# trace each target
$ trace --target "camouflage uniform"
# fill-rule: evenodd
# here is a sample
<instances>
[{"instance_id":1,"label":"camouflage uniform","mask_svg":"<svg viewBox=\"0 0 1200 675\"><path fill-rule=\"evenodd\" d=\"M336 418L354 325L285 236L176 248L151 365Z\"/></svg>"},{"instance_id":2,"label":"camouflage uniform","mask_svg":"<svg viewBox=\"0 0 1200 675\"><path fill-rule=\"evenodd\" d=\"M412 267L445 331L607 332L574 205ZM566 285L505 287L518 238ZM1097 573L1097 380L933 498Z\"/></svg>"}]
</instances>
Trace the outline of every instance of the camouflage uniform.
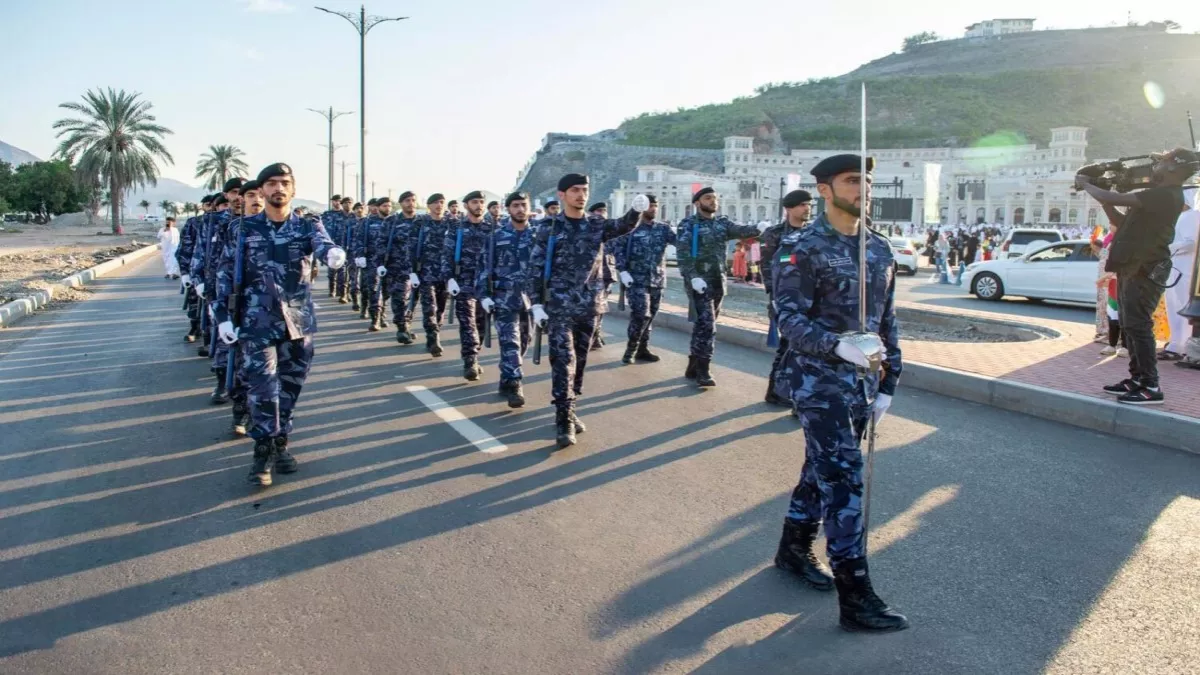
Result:
<instances>
[{"instance_id":1,"label":"camouflage uniform","mask_svg":"<svg viewBox=\"0 0 1200 675\"><path fill-rule=\"evenodd\" d=\"M447 227L443 241L443 255L440 275L443 280L453 279L458 283L460 292L453 300L459 326L461 355L465 366L470 367L477 365L481 334L485 329L483 312L477 305L476 281L480 270L478 266L486 249L492 226L485 222L474 224L464 217L452 226Z\"/></svg>"},{"instance_id":2,"label":"camouflage uniform","mask_svg":"<svg viewBox=\"0 0 1200 675\"><path fill-rule=\"evenodd\" d=\"M792 227L786 221L772 226L764 231L761 244L762 278L768 301L768 312L769 318L775 315L773 299L774 294L773 285L773 271L781 246L790 251L790 246L795 243L795 239L802 229ZM768 379L768 392L774 392L778 372L788 348L788 340L780 333L777 348Z\"/></svg>"},{"instance_id":3,"label":"camouflage uniform","mask_svg":"<svg viewBox=\"0 0 1200 675\"><path fill-rule=\"evenodd\" d=\"M860 384L853 364L842 361L834 352L840 333L858 329L858 237L838 234L823 215L793 238L796 244L779 252L773 266L776 308L781 336L787 337L790 348L779 374L779 387L785 387L805 430L805 461L798 486L794 490L787 517L788 523L813 526L823 521L829 558L836 572L839 566L865 557L862 525L863 459L860 447L870 413L864 391L894 395L902 367L894 305L893 255L887 239L874 233L868 243L869 292L866 330L880 335L886 348L884 376L869 375Z\"/></svg>"},{"instance_id":4,"label":"camouflage uniform","mask_svg":"<svg viewBox=\"0 0 1200 675\"><path fill-rule=\"evenodd\" d=\"M437 340L446 305L447 297L445 281L441 276L444 240L447 230L454 226L454 221L446 214L441 221L434 221L430 215L421 215L414 222L410 239L410 257L420 281L419 289L423 316L423 326L429 346Z\"/></svg>"},{"instance_id":5,"label":"camouflage uniform","mask_svg":"<svg viewBox=\"0 0 1200 675\"><path fill-rule=\"evenodd\" d=\"M377 268L384 265L388 270L383 284L389 298L394 322L399 333L408 334L407 308L412 290L409 276L413 271L410 241L417 216L409 218L399 212L390 216L385 227L381 229L374 251L376 256L368 263L368 267Z\"/></svg>"},{"instance_id":6,"label":"camouflage uniform","mask_svg":"<svg viewBox=\"0 0 1200 675\"><path fill-rule=\"evenodd\" d=\"M520 231L513 228L511 220L501 220L504 224L492 232L492 260L487 259L488 251L486 241L476 265L479 272L475 287L480 298L490 297L494 303L495 326L500 348L500 382L502 386L518 383L523 379L522 361L530 343L531 327L530 302L526 292L534 235L531 225ZM490 269L493 292L489 295L487 290Z\"/></svg>"},{"instance_id":7,"label":"camouflage uniform","mask_svg":"<svg viewBox=\"0 0 1200 675\"><path fill-rule=\"evenodd\" d=\"M249 435L257 441L288 435L292 428L292 414L310 367L313 354L313 336L318 329L310 289L312 256L322 260L335 245L317 218L302 219L292 215L277 229L264 213L241 220L245 233L241 302L244 310L236 328L239 332L238 346L242 353L251 419ZM218 273L219 292L213 304L217 324L230 320L227 301L233 286L235 245L227 249L220 262Z\"/></svg>"},{"instance_id":8,"label":"camouflage uniform","mask_svg":"<svg viewBox=\"0 0 1200 675\"><path fill-rule=\"evenodd\" d=\"M360 297L362 269L358 268L351 253L359 244L359 240L366 218L360 219L349 213L343 220L343 237L341 246L346 250L348 258L345 267L347 277L346 288L349 297L356 309L361 309Z\"/></svg>"},{"instance_id":9,"label":"camouflage uniform","mask_svg":"<svg viewBox=\"0 0 1200 675\"><path fill-rule=\"evenodd\" d=\"M198 229L198 235L188 268L193 284L205 284L205 291L203 297L198 297L198 301L200 312L207 312L215 290L207 280L210 261L215 260L220 251L218 244L218 234L222 227L222 221L229 219L229 210L211 212L205 216ZM201 350L207 349L216 338L215 326L211 321L208 334L201 336L204 345Z\"/></svg>"},{"instance_id":10,"label":"camouflage uniform","mask_svg":"<svg viewBox=\"0 0 1200 675\"><path fill-rule=\"evenodd\" d=\"M627 332L628 340L627 352L639 349L644 351L649 342L653 321L659 309L666 276L665 261L666 247L677 244L677 235L666 223L656 222L650 223L640 222L634 230L613 242L617 270L629 273L633 280L626 292L631 314Z\"/></svg>"},{"instance_id":11,"label":"camouflage uniform","mask_svg":"<svg viewBox=\"0 0 1200 675\"><path fill-rule=\"evenodd\" d=\"M342 214L340 210L331 209L324 212L320 217L329 237L336 242L341 241L342 218ZM345 273L345 265L340 270L334 270L326 267L330 295L338 295L337 291L339 286L339 281Z\"/></svg>"},{"instance_id":12,"label":"camouflage uniform","mask_svg":"<svg viewBox=\"0 0 1200 675\"><path fill-rule=\"evenodd\" d=\"M200 228L205 215L194 216L187 219L181 231L180 243L176 251L175 258L181 272L190 274L191 259L197 242L201 237ZM190 335L198 336L200 332L201 313L200 304L195 292L188 287L185 291L185 310L191 324Z\"/></svg>"},{"instance_id":13,"label":"camouflage uniform","mask_svg":"<svg viewBox=\"0 0 1200 675\"><path fill-rule=\"evenodd\" d=\"M377 255L379 243L386 244L386 240L379 242L380 235L386 238L387 230L385 219L378 215L371 215L359 222L360 231L353 242L353 249L347 254L351 261L361 257L366 259L366 267L362 269L362 277L360 291L362 309L375 322L381 317L382 305L382 289L376 266L371 263Z\"/></svg>"},{"instance_id":14,"label":"camouflage uniform","mask_svg":"<svg viewBox=\"0 0 1200 675\"><path fill-rule=\"evenodd\" d=\"M725 292L725 278L724 265L726 245L728 241L759 236L760 232L755 225L739 226L724 216L709 218L692 215L681 221L677 231L677 259L683 279L685 292L691 297L696 311L696 318L691 338L690 355L697 359L711 359L714 351L715 327ZM706 292L702 294L694 293L690 282L695 278L703 279L707 286ZM696 256L691 252L694 244L696 248Z\"/></svg>"}]
</instances>

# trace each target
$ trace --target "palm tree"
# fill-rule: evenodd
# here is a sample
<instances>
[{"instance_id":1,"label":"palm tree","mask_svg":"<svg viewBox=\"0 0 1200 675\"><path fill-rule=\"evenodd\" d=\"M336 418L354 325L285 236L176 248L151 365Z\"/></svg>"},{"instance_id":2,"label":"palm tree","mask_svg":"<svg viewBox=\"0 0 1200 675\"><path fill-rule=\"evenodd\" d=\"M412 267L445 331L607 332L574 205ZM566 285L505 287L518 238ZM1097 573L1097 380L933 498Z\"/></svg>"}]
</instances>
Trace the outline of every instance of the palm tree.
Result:
<instances>
[{"instance_id":1,"label":"palm tree","mask_svg":"<svg viewBox=\"0 0 1200 675\"><path fill-rule=\"evenodd\" d=\"M211 145L207 153L202 155L197 163L195 177L206 180L203 187L210 190L217 190L222 188L226 181L233 177L248 173L248 166L240 159L245 155L237 146L227 145Z\"/></svg>"},{"instance_id":2,"label":"palm tree","mask_svg":"<svg viewBox=\"0 0 1200 675\"><path fill-rule=\"evenodd\" d=\"M52 125L61 141L55 154L75 164L78 179L84 186L99 182L108 184L112 205L112 229L115 234L121 234L121 202L126 189L156 185L159 171L158 161L174 162L161 139L173 131L154 122L156 118L150 112L153 104L139 98L142 94L109 88L105 91L88 89L81 102L62 103L59 107L79 113L81 117L60 119Z\"/></svg>"},{"instance_id":3,"label":"palm tree","mask_svg":"<svg viewBox=\"0 0 1200 675\"><path fill-rule=\"evenodd\" d=\"M176 204L169 200L163 200L158 205L158 206L166 216L172 216L177 215L178 210Z\"/></svg>"},{"instance_id":4,"label":"palm tree","mask_svg":"<svg viewBox=\"0 0 1200 675\"><path fill-rule=\"evenodd\" d=\"M148 215L148 211L151 204L148 200L143 199L138 205L145 210L147 216Z\"/></svg>"}]
</instances>

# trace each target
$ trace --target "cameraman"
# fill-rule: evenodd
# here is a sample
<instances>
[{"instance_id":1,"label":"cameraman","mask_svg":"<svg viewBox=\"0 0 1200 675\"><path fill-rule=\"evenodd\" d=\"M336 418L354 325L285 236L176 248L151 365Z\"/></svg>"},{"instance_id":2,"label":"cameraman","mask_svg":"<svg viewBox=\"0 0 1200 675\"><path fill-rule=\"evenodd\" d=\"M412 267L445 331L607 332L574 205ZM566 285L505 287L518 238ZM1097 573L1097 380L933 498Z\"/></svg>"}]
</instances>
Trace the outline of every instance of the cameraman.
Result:
<instances>
[{"instance_id":1,"label":"cameraman","mask_svg":"<svg viewBox=\"0 0 1200 675\"><path fill-rule=\"evenodd\" d=\"M1121 193L1103 189L1092 184L1092 179L1083 175L1076 175L1076 188L1085 191L1101 204L1110 221L1119 226L1105 268L1118 276L1118 300L1121 328L1126 337L1130 354L1129 367L1131 377L1117 384L1104 387L1106 392L1117 395L1119 402L1134 405L1161 405L1164 399L1159 384L1152 316L1161 298L1172 268L1169 248L1174 238L1175 223L1185 207L1182 185L1195 173L1198 165L1195 153L1184 149L1177 149L1160 155L1153 155L1152 173L1154 186L1132 193ZM1124 214L1116 207L1126 207Z\"/></svg>"}]
</instances>

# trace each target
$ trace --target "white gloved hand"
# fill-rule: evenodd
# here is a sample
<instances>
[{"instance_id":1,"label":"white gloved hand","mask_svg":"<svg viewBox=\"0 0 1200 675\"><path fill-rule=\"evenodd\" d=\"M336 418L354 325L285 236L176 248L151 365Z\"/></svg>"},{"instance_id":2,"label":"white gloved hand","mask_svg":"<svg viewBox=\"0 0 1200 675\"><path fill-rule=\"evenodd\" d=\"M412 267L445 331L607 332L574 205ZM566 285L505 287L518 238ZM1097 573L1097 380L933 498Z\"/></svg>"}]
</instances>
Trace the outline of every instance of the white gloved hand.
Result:
<instances>
[{"instance_id":1,"label":"white gloved hand","mask_svg":"<svg viewBox=\"0 0 1200 675\"><path fill-rule=\"evenodd\" d=\"M419 277L415 272L410 274L409 279L412 287L415 288L419 287L421 282Z\"/></svg>"},{"instance_id":2,"label":"white gloved hand","mask_svg":"<svg viewBox=\"0 0 1200 675\"><path fill-rule=\"evenodd\" d=\"M447 290L452 297L456 297L460 292L460 288L455 279L449 279L447 282Z\"/></svg>"},{"instance_id":3,"label":"white gloved hand","mask_svg":"<svg viewBox=\"0 0 1200 675\"><path fill-rule=\"evenodd\" d=\"M237 342L238 338L238 332L230 321L224 321L218 327L218 335L223 342L227 345L231 345Z\"/></svg>"},{"instance_id":4,"label":"white gloved hand","mask_svg":"<svg viewBox=\"0 0 1200 675\"><path fill-rule=\"evenodd\" d=\"M204 295L205 288L205 284L202 282L195 285L197 295L202 296Z\"/></svg>"},{"instance_id":5,"label":"white gloved hand","mask_svg":"<svg viewBox=\"0 0 1200 675\"><path fill-rule=\"evenodd\" d=\"M356 266L361 269L364 269L366 266L366 261L365 257L359 257L354 260Z\"/></svg>"},{"instance_id":6,"label":"white gloved hand","mask_svg":"<svg viewBox=\"0 0 1200 675\"><path fill-rule=\"evenodd\" d=\"M649 198L643 194L638 194L632 199L631 208L636 212L641 213L645 211L649 208L650 204Z\"/></svg>"},{"instance_id":7,"label":"white gloved hand","mask_svg":"<svg viewBox=\"0 0 1200 675\"><path fill-rule=\"evenodd\" d=\"M189 274L182 274L181 277L181 282L184 287L188 287L191 286L191 278Z\"/></svg>"},{"instance_id":8,"label":"white gloved hand","mask_svg":"<svg viewBox=\"0 0 1200 675\"><path fill-rule=\"evenodd\" d=\"M707 289L707 284L703 279L697 278L693 278L691 281L691 285L694 291L701 294L705 293Z\"/></svg>"},{"instance_id":9,"label":"white gloved hand","mask_svg":"<svg viewBox=\"0 0 1200 675\"><path fill-rule=\"evenodd\" d=\"M386 276L387 272L387 267L380 265L382 266L377 267L377 274L380 278Z\"/></svg>"},{"instance_id":10,"label":"white gloved hand","mask_svg":"<svg viewBox=\"0 0 1200 675\"><path fill-rule=\"evenodd\" d=\"M490 298L485 298L480 301L481 306L486 313L492 313L494 306L494 301Z\"/></svg>"},{"instance_id":11,"label":"white gloved hand","mask_svg":"<svg viewBox=\"0 0 1200 675\"><path fill-rule=\"evenodd\" d=\"M883 418L892 404L892 396L884 393L878 393L875 401L873 414L875 423L878 424Z\"/></svg>"},{"instance_id":12,"label":"white gloved hand","mask_svg":"<svg viewBox=\"0 0 1200 675\"><path fill-rule=\"evenodd\" d=\"M544 328L548 323L548 316L542 304L532 305L531 310L535 323Z\"/></svg>"},{"instance_id":13,"label":"white gloved hand","mask_svg":"<svg viewBox=\"0 0 1200 675\"><path fill-rule=\"evenodd\" d=\"M631 286L633 279L630 273L626 271L619 272L619 277L622 284L627 287Z\"/></svg>"},{"instance_id":14,"label":"white gloved hand","mask_svg":"<svg viewBox=\"0 0 1200 675\"><path fill-rule=\"evenodd\" d=\"M843 341L839 341L836 346L834 351L838 357L863 369L869 369L870 363L867 355L858 347Z\"/></svg>"},{"instance_id":15,"label":"white gloved hand","mask_svg":"<svg viewBox=\"0 0 1200 675\"><path fill-rule=\"evenodd\" d=\"M330 269L335 270L341 269L345 265L346 259L346 252L341 247L334 247L327 252L326 259L326 263Z\"/></svg>"},{"instance_id":16,"label":"white gloved hand","mask_svg":"<svg viewBox=\"0 0 1200 675\"><path fill-rule=\"evenodd\" d=\"M215 320L215 313L211 303L208 303L206 309L207 314L210 320Z\"/></svg>"}]
</instances>

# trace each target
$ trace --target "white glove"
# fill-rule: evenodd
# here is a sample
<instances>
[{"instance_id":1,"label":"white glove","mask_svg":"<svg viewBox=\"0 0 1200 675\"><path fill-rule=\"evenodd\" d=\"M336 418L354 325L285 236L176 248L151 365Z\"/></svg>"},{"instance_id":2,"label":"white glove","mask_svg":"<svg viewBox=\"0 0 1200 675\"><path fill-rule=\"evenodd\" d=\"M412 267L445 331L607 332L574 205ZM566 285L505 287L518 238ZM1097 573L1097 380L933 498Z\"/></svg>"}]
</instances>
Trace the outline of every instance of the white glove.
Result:
<instances>
[{"instance_id":1,"label":"white glove","mask_svg":"<svg viewBox=\"0 0 1200 675\"><path fill-rule=\"evenodd\" d=\"M447 290L452 297L456 297L460 292L460 288L455 279L451 279L447 281Z\"/></svg>"},{"instance_id":2,"label":"white glove","mask_svg":"<svg viewBox=\"0 0 1200 675\"><path fill-rule=\"evenodd\" d=\"M205 284L202 282L195 285L197 295L203 297L205 289Z\"/></svg>"},{"instance_id":3,"label":"white glove","mask_svg":"<svg viewBox=\"0 0 1200 675\"><path fill-rule=\"evenodd\" d=\"M346 261L346 252L341 247L334 247L327 252L326 263L330 269L337 270L343 267Z\"/></svg>"},{"instance_id":4,"label":"white glove","mask_svg":"<svg viewBox=\"0 0 1200 675\"><path fill-rule=\"evenodd\" d=\"M209 303L206 308L206 311L210 319L211 320L215 320L215 313L211 303Z\"/></svg>"},{"instance_id":5,"label":"white glove","mask_svg":"<svg viewBox=\"0 0 1200 675\"><path fill-rule=\"evenodd\" d=\"M702 294L706 292L707 286L706 282L702 279L698 278L693 278L691 281L691 285L694 291L698 293Z\"/></svg>"},{"instance_id":6,"label":"white glove","mask_svg":"<svg viewBox=\"0 0 1200 675\"><path fill-rule=\"evenodd\" d=\"M882 420L892 403L892 396L882 393L878 393L875 401L873 414L875 423L877 424Z\"/></svg>"},{"instance_id":7,"label":"white glove","mask_svg":"<svg viewBox=\"0 0 1200 675\"><path fill-rule=\"evenodd\" d=\"M191 278L189 274L182 274L181 277L181 282L184 287L188 287L191 286Z\"/></svg>"},{"instance_id":8,"label":"white glove","mask_svg":"<svg viewBox=\"0 0 1200 675\"><path fill-rule=\"evenodd\" d=\"M636 212L641 213L645 211L649 208L650 204L649 198L643 194L637 194L632 200L631 208Z\"/></svg>"},{"instance_id":9,"label":"white glove","mask_svg":"<svg viewBox=\"0 0 1200 675\"><path fill-rule=\"evenodd\" d=\"M622 284L627 287L631 286L633 279L630 273L626 271L619 272L619 278Z\"/></svg>"},{"instance_id":10,"label":"white glove","mask_svg":"<svg viewBox=\"0 0 1200 675\"><path fill-rule=\"evenodd\" d=\"M386 276L387 272L387 267L380 265L382 266L377 267L377 275L381 277Z\"/></svg>"},{"instance_id":11,"label":"white glove","mask_svg":"<svg viewBox=\"0 0 1200 675\"><path fill-rule=\"evenodd\" d=\"M480 301L480 303L485 313L492 313L494 306L494 301L490 298L485 298Z\"/></svg>"},{"instance_id":12,"label":"white glove","mask_svg":"<svg viewBox=\"0 0 1200 675\"><path fill-rule=\"evenodd\" d=\"M548 322L548 316L542 304L532 305L531 310L535 323L544 328Z\"/></svg>"},{"instance_id":13,"label":"white glove","mask_svg":"<svg viewBox=\"0 0 1200 675\"><path fill-rule=\"evenodd\" d=\"M410 283L413 288L419 287L421 282L419 277L415 272L410 274L410 278L409 276Z\"/></svg>"},{"instance_id":14,"label":"white glove","mask_svg":"<svg viewBox=\"0 0 1200 675\"><path fill-rule=\"evenodd\" d=\"M238 332L230 321L224 321L218 327L218 335L223 342L227 345L231 345L237 342L238 338Z\"/></svg>"},{"instance_id":15,"label":"white glove","mask_svg":"<svg viewBox=\"0 0 1200 675\"><path fill-rule=\"evenodd\" d=\"M359 257L354 259L355 264L358 268L362 269L366 267L366 261L365 257Z\"/></svg>"},{"instance_id":16,"label":"white glove","mask_svg":"<svg viewBox=\"0 0 1200 675\"><path fill-rule=\"evenodd\" d=\"M863 369L869 369L870 363L867 355L857 346L839 340L834 351L838 357Z\"/></svg>"}]
</instances>

